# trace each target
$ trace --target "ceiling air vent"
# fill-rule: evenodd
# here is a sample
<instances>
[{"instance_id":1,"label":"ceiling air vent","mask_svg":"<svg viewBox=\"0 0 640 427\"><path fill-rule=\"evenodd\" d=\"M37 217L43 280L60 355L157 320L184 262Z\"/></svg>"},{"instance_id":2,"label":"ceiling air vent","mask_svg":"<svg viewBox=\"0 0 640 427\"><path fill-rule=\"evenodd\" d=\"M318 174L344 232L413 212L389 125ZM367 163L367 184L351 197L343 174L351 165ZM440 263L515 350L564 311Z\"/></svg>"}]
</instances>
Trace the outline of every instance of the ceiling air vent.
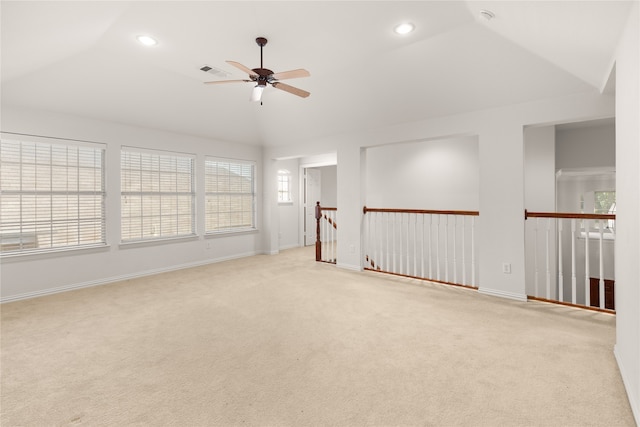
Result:
<instances>
[{"instance_id":1,"label":"ceiling air vent","mask_svg":"<svg viewBox=\"0 0 640 427\"><path fill-rule=\"evenodd\" d=\"M206 65L205 65L200 68L200 70L213 75L219 78L226 78L230 76L230 73L224 71L220 69Z\"/></svg>"}]
</instances>

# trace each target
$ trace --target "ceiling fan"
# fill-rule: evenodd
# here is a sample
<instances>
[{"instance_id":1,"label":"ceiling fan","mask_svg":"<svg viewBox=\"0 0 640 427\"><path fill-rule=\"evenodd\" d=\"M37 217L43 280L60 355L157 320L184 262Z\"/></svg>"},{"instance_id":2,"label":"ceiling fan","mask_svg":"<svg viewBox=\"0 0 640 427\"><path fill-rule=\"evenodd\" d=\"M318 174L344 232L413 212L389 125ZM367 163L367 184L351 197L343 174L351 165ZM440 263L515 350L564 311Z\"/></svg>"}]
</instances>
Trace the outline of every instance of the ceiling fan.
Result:
<instances>
[{"instance_id":1,"label":"ceiling fan","mask_svg":"<svg viewBox=\"0 0 640 427\"><path fill-rule=\"evenodd\" d=\"M204 82L207 84L218 84L244 82L253 82L257 83L250 97L250 101L260 101L262 93L268 84L277 89L305 98L309 96L310 92L279 82L281 80L311 76L306 69L299 69L277 73L263 67L263 57L262 50L269 40L263 37L257 37L256 42L260 47L260 68L251 69L237 62L226 60L227 63L247 73L250 79L234 80L225 80Z\"/></svg>"}]
</instances>

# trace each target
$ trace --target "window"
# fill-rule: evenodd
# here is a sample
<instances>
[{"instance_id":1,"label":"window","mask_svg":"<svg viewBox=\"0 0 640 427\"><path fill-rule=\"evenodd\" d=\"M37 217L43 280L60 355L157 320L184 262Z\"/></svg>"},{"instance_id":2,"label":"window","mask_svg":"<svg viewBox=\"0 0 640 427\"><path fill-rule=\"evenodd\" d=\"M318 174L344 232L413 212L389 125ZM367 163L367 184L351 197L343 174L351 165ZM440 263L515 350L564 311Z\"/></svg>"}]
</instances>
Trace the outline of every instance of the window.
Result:
<instances>
[{"instance_id":1,"label":"window","mask_svg":"<svg viewBox=\"0 0 640 427\"><path fill-rule=\"evenodd\" d=\"M41 138L4 134L0 142L0 253L5 254L27 253L102 245L106 245L105 221L104 148L101 144L87 143L49 138Z\"/></svg>"},{"instance_id":2,"label":"window","mask_svg":"<svg viewBox=\"0 0 640 427\"><path fill-rule=\"evenodd\" d=\"M292 203L291 186L291 173L287 170L278 170L278 203Z\"/></svg>"},{"instance_id":3,"label":"window","mask_svg":"<svg viewBox=\"0 0 640 427\"><path fill-rule=\"evenodd\" d=\"M205 213L206 233L213 233L255 230L255 209L256 205L255 184L255 162L207 158L205 162L205 199L206 209Z\"/></svg>"},{"instance_id":4,"label":"window","mask_svg":"<svg viewBox=\"0 0 640 427\"><path fill-rule=\"evenodd\" d=\"M121 242L132 242L190 236L195 235L194 156L184 154L124 147L121 152Z\"/></svg>"},{"instance_id":5,"label":"window","mask_svg":"<svg viewBox=\"0 0 640 427\"><path fill-rule=\"evenodd\" d=\"M599 214L608 214L615 213L616 195L616 191L594 191L594 213Z\"/></svg>"},{"instance_id":6,"label":"window","mask_svg":"<svg viewBox=\"0 0 640 427\"><path fill-rule=\"evenodd\" d=\"M594 213L599 214L616 214L616 191L594 191ZM608 220L602 225L611 232L615 232L615 220ZM597 223L601 222L598 219Z\"/></svg>"},{"instance_id":7,"label":"window","mask_svg":"<svg viewBox=\"0 0 640 427\"><path fill-rule=\"evenodd\" d=\"M582 213L588 212L586 213L603 214L616 214L616 192L613 190L608 190L606 191L589 191L580 195L580 209ZM592 220L588 222L589 224L590 231L599 232L601 222L602 223L603 229L609 233L615 233L615 220ZM585 221L581 221L581 227L585 228Z\"/></svg>"}]
</instances>

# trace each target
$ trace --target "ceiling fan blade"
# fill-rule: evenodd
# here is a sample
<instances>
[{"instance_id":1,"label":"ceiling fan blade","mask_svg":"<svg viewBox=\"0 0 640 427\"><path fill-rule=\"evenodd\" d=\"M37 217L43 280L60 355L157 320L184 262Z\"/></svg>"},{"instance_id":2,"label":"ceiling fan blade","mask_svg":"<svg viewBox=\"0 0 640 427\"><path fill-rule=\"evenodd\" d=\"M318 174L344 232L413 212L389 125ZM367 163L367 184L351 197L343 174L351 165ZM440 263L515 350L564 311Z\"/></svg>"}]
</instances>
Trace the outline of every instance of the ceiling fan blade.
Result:
<instances>
[{"instance_id":1,"label":"ceiling fan blade","mask_svg":"<svg viewBox=\"0 0 640 427\"><path fill-rule=\"evenodd\" d=\"M251 80L243 79L245 80L226 80L212 81L204 82L204 84L217 84L232 83L247 82L251 82Z\"/></svg>"},{"instance_id":2,"label":"ceiling fan blade","mask_svg":"<svg viewBox=\"0 0 640 427\"><path fill-rule=\"evenodd\" d=\"M258 76L258 74L252 70L245 66L237 62L227 60L226 62L231 65L243 71L249 75L252 76Z\"/></svg>"},{"instance_id":3,"label":"ceiling fan blade","mask_svg":"<svg viewBox=\"0 0 640 427\"><path fill-rule=\"evenodd\" d=\"M310 94L310 92L305 91L301 89L282 83L278 82L275 82L271 84L273 87L290 93L304 98L308 97Z\"/></svg>"},{"instance_id":4,"label":"ceiling fan blade","mask_svg":"<svg viewBox=\"0 0 640 427\"><path fill-rule=\"evenodd\" d=\"M279 80L297 78L305 77L309 77L310 75L309 71L308 71L304 69L298 69L289 71L274 73L272 76L274 79Z\"/></svg>"}]
</instances>

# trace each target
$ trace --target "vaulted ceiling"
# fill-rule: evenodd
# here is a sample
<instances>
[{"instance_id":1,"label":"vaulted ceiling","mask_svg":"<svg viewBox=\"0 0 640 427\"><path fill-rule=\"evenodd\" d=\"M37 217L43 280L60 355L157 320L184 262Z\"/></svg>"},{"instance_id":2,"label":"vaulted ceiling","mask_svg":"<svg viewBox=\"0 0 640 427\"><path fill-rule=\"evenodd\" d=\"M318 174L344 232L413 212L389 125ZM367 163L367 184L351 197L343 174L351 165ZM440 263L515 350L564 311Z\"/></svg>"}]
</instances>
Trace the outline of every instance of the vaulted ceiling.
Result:
<instances>
[{"instance_id":1,"label":"vaulted ceiling","mask_svg":"<svg viewBox=\"0 0 640 427\"><path fill-rule=\"evenodd\" d=\"M630 10L632 1L280 1L212 1L64 2L1 1L2 106L22 106L223 140L271 146L307 141L334 134L582 92L606 90L613 65L615 47ZM199 70L204 64L225 71L228 79L243 79L247 76L224 61L233 60L252 68L260 66L260 51L254 39L262 35L270 41L264 48L264 66L277 72L301 68L309 70L312 76L286 82L312 93L309 98L301 98L269 87L263 95L263 104L248 102L253 84L203 85L217 77ZM394 26L407 20L416 26L412 33L402 36L393 33ZM159 40L156 46L144 47L135 38L145 33ZM481 17L480 10L490 10L496 16L489 21Z\"/></svg>"}]
</instances>

